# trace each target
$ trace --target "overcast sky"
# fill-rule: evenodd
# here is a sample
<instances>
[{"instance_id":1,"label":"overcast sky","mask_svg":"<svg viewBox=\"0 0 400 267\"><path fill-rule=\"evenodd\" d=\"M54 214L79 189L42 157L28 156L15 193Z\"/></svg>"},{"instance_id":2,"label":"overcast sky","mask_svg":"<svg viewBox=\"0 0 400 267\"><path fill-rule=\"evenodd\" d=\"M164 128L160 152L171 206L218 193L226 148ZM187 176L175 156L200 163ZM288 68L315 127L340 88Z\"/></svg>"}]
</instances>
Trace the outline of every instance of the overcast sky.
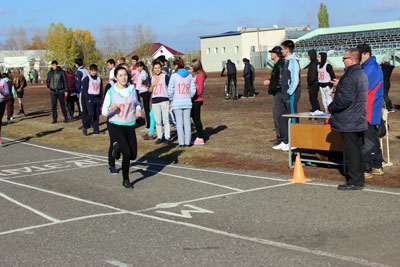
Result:
<instances>
[{"instance_id":1,"label":"overcast sky","mask_svg":"<svg viewBox=\"0 0 400 267\"><path fill-rule=\"evenodd\" d=\"M151 26L158 36L158 41L182 52L194 48L200 48L199 36L220 33L237 29L238 25L246 27L254 26L265 27L274 25L283 26L294 26L309 25L315 30L318 26L317 14L321 1L311 0L270 0L266 1L246 0L237 0L169 1L160 0L156 1L125 0L109 1L101 0L93 1L89 0L49 1L39 0L34 1L20 0L16 1L3 1L0 10L0 41L3 45L7 38L7 28L13 24L16 28L24 27L30 38L35 28L45 28L52 22L61 22L67 27L90 30L97 39L101 28L108 27L118 32L122 24L131 29L134 24L140 23ZM328 8L330 27L339 26L396 20L400 19L400 0L326 0L324 2Z\"/></svg>"}]
</instances>

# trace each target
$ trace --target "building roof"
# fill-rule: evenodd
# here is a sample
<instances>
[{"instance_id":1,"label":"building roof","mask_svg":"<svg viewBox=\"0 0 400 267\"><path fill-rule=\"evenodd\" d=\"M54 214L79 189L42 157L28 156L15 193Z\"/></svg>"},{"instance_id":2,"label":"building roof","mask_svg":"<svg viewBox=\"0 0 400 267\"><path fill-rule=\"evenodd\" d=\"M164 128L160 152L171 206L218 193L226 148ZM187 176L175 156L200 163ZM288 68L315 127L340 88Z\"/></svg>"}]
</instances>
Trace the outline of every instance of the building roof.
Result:
<instances>
[{"instance_id":1,"label":"building roof","mask_svg":"<svg viewBox=\"0 0 400 267\"><path fill-rule=\"evenodd\" d=\"M229 36L240 35L244 33L250 33L259 31L260 32L279 30L286 30L287 34L288 34L293 37L288 37L291 39L295 39L295 36L301 36L305 34L310 32L310 31L309 27L304 26L296 27L279 27L275 25L274 27L238 27L238 31L230 31L219 34L208 35L200 36L200 39L212 38Z\"/></svg>"},{"instance_id":2,"label":"building roof","mask_svg":"<svg viewBox=\"0 0 400 267\"><path fill-rule=\"evenodd\" d=\"M151 49L148 49L152 52L151 53L150 55L143 55L146 56L152 56L162 47L163 47L169 51L169 52L175 56L180 56L184 55L184 54L169 47L161 43L154 43L150 44L152 45ZM126 56L128 57L128 58L136 54L138 54L138 49L135 50Z\"/></svg>"},{"instance_id":3,"label":"building roof","mask_svg":"<svg viewBox=\"0 0 400 267\"><path fill-rule=\"evenodd\" d=\"M340 33L355 32L369 31L380 30L391 29L396 28L400 28L400 20L396 20L398 21L393 21L374 23L364 24L345 26L338 27L324 28L320 28L309 33L303 36L296 40L297 41L308 39L319 35L334 34Z\"/></svg>"}]
</instances>

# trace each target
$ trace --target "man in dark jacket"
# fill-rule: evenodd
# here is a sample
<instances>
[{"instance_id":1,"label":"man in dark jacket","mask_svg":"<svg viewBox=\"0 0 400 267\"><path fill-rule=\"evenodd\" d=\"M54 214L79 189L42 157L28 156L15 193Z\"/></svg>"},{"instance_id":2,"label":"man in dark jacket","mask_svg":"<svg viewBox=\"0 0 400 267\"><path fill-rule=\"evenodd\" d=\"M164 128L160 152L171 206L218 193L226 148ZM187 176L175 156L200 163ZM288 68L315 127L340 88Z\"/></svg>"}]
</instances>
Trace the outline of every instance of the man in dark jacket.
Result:
<instances>
[{"instance_id":1,"label":"man in dark jacket","mask_svg":"<svg viewBox=\"0 0 400 267\"><path fill-rule=\"evenodd\" d=\"M384 99L386 106L386 110L387 108L388 112L394 112L393 106L391 100L388 95L389 90L391 85L390 83L390 79L394 66L389 63L389 60L387 56L385 56L382 62L381 66L384 78Z\"/></svg>"},{"instance_id":2,"label":"man in dark jacket","mask_svg":"<svg viewBox=\"0 0 400 267\"><path fill-rule=\"evenodd\" d=\"M284 59L282 54L282 50L280 46L276 46L268 52L271 53L271 58L274 62L274 66L272 70L270 79L264 81L264 85L268 86L268 94L273 95L273 113L274 123L276 135L276 139L270 141L277 145L281 142L280 136L281 137L279 126L279 116L281 115L279 112L279 107L280 107L279 103L281 96L282 90L281 92L281 87L282 71L284 63Z\"/></svg>"},{"instance_id":3,"label":"man in dark jacket","mask_svg":"<svg viewBox=\"0 0 400 267\"><path fill-rule=\"evenodd\" d=\"M251 80L253 76L250 64L248 59L247 58L243 58L244 68L243 73L244 81L245 79L244 92L243 97L249 97L253 98L255 97L255 93L253 89Z\"/></svg>"},{"instance_id":4,"label":"man in dark jacket","mask_svg":"<svg viewBox=\"0 0 400 267\"><path fill-rule=\"evenodd\" d=\"M311 106L311 111L313 112L317 110L320 110L320 105L318 99L318 93L319 89L318 82L318 74L317 65L318 67L317 55L316 50L312 49L308 51L308 58L310 61L310 63L308 67L307 80L309 96L309 98Z\"/></svg>"},{"instance_id":5,"label":"man in dark jacket","mask_svg":"<svg viewBox=\"0 0 400 267\"><path fill-rule=\"evenodd\" d=\"M47 86L50 90L52 113L53 120L52 123L57 123L57 99L59 101L64 118L64 122L68 121L67 111L65 105L65 99L69 93L67 93L68 87L67 78L65 72L58 66L58 62L54 60L51 63L51 69L48 73L47 78Z\"/></svg>"},{"instance_id":6,"label":"man in dark jacket","mask_svg":"<svg viewBox=\"0 0 400 267\"><path fill-rule=\"evenodd\" d=\"M234 79L234 84L237 89L237 70L235 65L229 58L226 65L227 69L228 80L227 78L228 85L231 79Z\"/></svg>"},{"instance_id":7,"label":"man in dark jacket","mask_svg":"<svg viewBox=\"0 0 400 267\"><path fill-rule=\"evenodd\" d=\"M342 136L344 152L346 157L348 169L346 179L346 183L338 186L339 190L362 190L365 182L364 173L363 154L362 152L364 131L368 128L367 121L367 107L368 79L360 65L361 57L361 52L357 49L350 49L345 52L343 59L345 66L345 72L339 82L336 78L333 83L336 87L333 101L327 108L332 115L330 119L331 127L334 130L340 132Z\"/></svg>"}]
</instances>

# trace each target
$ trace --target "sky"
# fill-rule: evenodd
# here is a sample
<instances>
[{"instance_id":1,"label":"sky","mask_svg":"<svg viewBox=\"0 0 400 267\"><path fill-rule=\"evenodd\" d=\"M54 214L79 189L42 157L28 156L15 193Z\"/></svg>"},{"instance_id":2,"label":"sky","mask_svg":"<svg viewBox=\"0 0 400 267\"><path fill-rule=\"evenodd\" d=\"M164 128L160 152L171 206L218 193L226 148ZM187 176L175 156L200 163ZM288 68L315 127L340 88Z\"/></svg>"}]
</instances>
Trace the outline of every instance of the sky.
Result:
<instances>
[{"instance_id":1,"label":"sky","mask_svg":"<svg viewBox=\"0 0 400 267\"><path fill-rule=\"evenodd\" d=\"M90 30L95 39L99 39L101 29L107 27L118 33L123 24L129 31L136 24L141 23L145 26L151 26L158 37L157 41L181 52L200 48L200 41L199 36L220 33L235 30L239 27L267 27L275 25L282 26L309 26L313 29L318 29L318 11L321 0L258 0L219 0L185 1L180 0L170 1L161 0L157 1L123 0L110 1L102 0L93 1L89 0L50 1L38 0L29 0L7 1L6 5L4 0L0 8L0 43L4 44L7 39L7 30L12 25L17 28L24 27L30 40L35 29L45 29L52 23L62 22L66 27L75 29ZM400 19L400 0L326 0L322 3L327 5L329 16L330 27L398 20Z\"/></svg>"}]
</instances>

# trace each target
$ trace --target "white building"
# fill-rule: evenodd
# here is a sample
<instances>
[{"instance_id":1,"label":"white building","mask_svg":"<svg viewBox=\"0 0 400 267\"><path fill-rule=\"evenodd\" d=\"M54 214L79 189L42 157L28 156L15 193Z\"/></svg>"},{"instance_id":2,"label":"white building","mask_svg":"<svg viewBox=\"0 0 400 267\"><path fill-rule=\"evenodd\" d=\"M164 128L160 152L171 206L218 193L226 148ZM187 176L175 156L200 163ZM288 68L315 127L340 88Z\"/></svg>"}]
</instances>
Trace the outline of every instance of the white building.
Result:
<instances>
[{"instance_id":1,"label":"white building","mask_svg":"<svg viewBox=\"0 0 400 267\"><path fill-rule=\"evenodd\" d=\"M20 68L22 69L22 74L27 78L30 71L34 69L38 70L42 67L48 67L48 63L45 59L46 50L14 50L16 51L10 50L4 50L0 52L0 67L5 71L9 69Z\"/></svg>"},{"instance_id":2,"label":"white building","mask_svg":"<svg viewBox=\"0 0 400 267\"><path fill-rule=\"evenodd\" d=\"M243 58L261 58L262 53L256 53L262 51L266 55L268 50L272 49L275 45L280 45L282 41L289 39L294 40L307 33L310 32L310 28L302 26L300 27L280 27L276 26L270 27L260 27L256 28L252 27L238 27L237 31L232 31L220 34L203 36L200 37L201 43L201 59L203 66L206 71L221 71L224 65L229 58L234 64L235 62L237 70L242 70L244 66L242 62ZM260 59L256 62L250 61L258 69L262 64L262 67L266 67L266 59L264 55L260 65Z\"/></svg>"}]
</instances>

